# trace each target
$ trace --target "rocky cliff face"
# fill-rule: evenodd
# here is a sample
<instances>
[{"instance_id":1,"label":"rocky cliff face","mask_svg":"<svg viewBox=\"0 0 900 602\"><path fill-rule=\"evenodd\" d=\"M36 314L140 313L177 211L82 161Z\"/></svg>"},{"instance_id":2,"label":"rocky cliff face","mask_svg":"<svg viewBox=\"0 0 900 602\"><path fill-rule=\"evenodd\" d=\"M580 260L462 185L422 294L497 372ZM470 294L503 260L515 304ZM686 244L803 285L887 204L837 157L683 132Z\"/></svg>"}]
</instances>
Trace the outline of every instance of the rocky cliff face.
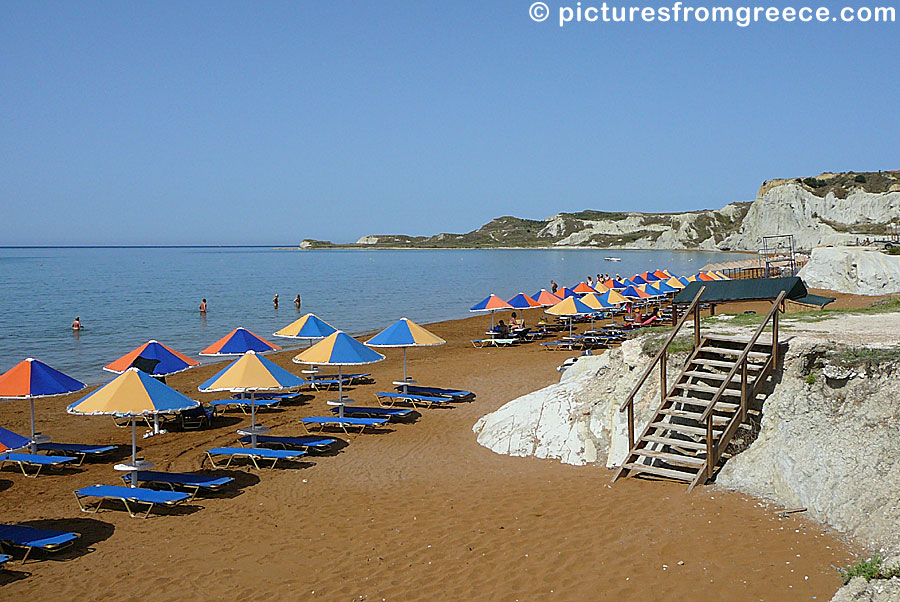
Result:
<instances>
[{"instance_id":1,"label":"rocky cliff face","mask_svg":"<svg viewBox=\"0 0 900 602\"><path fill-rule=\"evenodd\" d=\"M847 293L866 295L880 295L900 293L900 256L892 256L873 249L853 247L821 247L813 250L810 260L798 274L808 286Z\"/></svg>"}]
</instances>

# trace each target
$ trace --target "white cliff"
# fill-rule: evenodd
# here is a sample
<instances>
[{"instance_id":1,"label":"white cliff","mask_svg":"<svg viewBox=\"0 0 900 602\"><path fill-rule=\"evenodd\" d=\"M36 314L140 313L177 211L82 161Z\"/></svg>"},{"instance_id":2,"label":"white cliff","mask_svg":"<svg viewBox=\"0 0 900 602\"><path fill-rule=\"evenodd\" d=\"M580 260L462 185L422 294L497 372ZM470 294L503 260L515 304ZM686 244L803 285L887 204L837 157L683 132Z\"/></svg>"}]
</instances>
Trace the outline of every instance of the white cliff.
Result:
<instances>
[{"instance_id":1,"label":"white cliff","mask_svg":"<svg viewBox=\"0 0 900 602\"><path fill-rule=\"evenodd\" d=\"M814 249L808 262L801 270L799 275L809 287L827 289L845 293L868 295L880 295L900 293L900 256L888 255L877 250L857 247L824 247Z\"/></svg>"}]
</instances>

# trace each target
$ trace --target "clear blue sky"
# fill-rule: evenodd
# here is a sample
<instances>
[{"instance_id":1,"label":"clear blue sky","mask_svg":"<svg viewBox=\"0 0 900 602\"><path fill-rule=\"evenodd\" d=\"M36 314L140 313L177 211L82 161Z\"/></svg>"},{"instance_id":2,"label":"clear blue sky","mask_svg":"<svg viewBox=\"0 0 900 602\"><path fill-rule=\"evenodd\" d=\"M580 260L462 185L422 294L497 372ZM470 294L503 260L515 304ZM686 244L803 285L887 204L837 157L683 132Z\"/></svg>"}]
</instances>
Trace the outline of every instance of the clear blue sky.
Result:
<instances>
[{"instance_id":1,"label":"clear blue sky","mask_svg":"<svg viewBox=\"0 0 900 602\"><path fill-rule=\"evenodd\" d=\"M0 7L0 244L184 244L296 243L305 237L349 241L370 233L428 234L470 230L501 214L542 219L559 211L584 209L669 211L721 206L733 200L750 200L764 179L813 175L825 170L899 169L900 24L757 24L747 28L718 24L581 24L560 29L553 22L535 23L528 16L529 1L297 1L291 2L109 2L4 2Z\"/></svg>"}]
</instances>

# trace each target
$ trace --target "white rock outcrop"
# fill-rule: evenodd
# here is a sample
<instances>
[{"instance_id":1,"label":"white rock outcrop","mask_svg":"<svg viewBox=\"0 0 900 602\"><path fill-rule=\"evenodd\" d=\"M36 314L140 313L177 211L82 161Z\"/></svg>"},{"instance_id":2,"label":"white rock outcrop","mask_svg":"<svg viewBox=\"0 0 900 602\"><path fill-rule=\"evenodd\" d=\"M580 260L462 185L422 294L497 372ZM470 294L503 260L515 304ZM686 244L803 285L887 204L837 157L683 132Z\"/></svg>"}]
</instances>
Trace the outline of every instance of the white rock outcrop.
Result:
<instances>
[{"instance_id":1,"label":"white rock outcrop","mask_svg":"<svg viewBox=\"0 0 900 602\"><path fill-rule=\"evenodd\" d=\"M873 249L854 247L821 247L813 250L809 262L800 270L799 275L809 287L827 289L847 293L866 295L879 295L900 293L900 256L892 256Z\"/></svg>"},{"instance_id":2,"label":"white rock outcrop","mask_svg":"<svg viewBox=\"0 0 900 602\"><path fill-rule=\"evenodd\" d=\"M855 577L838 591L830 602L900 602L900 577L889 579L875 579L868 581L862 577Z\"/></svg>"},{"instance_id":3,"label":"white rock outcrop","mask_svg":"<svg viewBox=\"0 0 900 602\"><path fill-rule=\"evenodd\" d=\"M563 374L560 382L514 400L480 419L472 428L480 444L498 453L519 456L557 459L565 463L579 465L599 462L611 467L622 463L628 450L626 413L618 411L619 406L631 390L650 358L642 352L640 339L624 342L621 347L596 356L583 356ZM658 372L654 371L635 400L636 431L641 432L658 403Z\"/></svg>"}]
</instances>

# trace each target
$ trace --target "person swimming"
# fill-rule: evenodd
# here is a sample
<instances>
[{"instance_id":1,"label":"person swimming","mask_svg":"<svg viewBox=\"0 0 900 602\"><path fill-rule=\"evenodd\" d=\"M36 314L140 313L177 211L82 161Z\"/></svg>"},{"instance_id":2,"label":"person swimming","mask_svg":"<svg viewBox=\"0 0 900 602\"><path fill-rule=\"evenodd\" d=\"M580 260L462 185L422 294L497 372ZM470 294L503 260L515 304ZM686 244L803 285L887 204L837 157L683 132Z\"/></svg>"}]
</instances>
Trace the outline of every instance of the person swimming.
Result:
<instances>
[{"instance_id":1,"label":"person swimming","mask_svg":"<svg viewBox=\"0 0 900 602\"><path fill-rule=\"evenodd\" d=\"M293 301L297 309L300 309L302 301L301 300L301 295L298 293L296 297Z\"/></svg>"},{"instance_id":2,"label":"person swimming","mask_svg":"<svg viewBox=\"0 0 900 602\"><path fill-rule=\"evenodd\" d=\"M72 322L71 326L72 330L82 330L83 326L80 320L80 317L76 317L74 321Z\"/></svg>"},{"instance_id":3,"label":"person swimming","mask_svg":"<svg viewBox=\"0 0 900 602\"><path fill-rule=\"evenodd\" d=\"M274 308L277 309L279 305L279 297L278 293L276 293L273 298L272 300Z\"/></svg>"},{"instance_id":4,"label":"person swimming","mask_svg":"<svg viewBox=\"0 0 900 602\"><path fill-rule=\"evenodd\" d=\"M199 310L201 314L206 314L207 312L207 301L204 297L199 306Z\"/></svg>"}]
</instances>

